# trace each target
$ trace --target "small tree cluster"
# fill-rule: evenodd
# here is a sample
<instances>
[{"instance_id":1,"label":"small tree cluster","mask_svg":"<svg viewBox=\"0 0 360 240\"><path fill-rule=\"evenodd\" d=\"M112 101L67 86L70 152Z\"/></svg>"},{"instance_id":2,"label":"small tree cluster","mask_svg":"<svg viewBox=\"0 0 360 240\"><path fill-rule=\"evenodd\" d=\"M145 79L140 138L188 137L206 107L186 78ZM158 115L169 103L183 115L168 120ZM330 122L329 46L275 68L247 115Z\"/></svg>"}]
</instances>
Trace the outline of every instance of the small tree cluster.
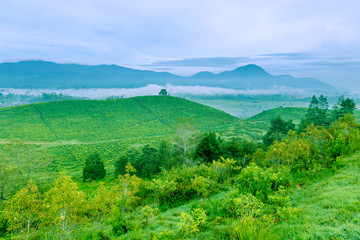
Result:
<instances>
[{"instance_id":1,"label":"small tree cluster","mask_svg":"<svg viewBox=\"0 0 360 240\"><path fill-rule=\"evenodd\" d=\"M91 155L86 159L85 164L85 166L83 170L83 181L85 182L89 180L98 180L103 178L106 176L106 172L103 161L101 159L98 153L96 153Z\"/></svg>"},{"instance_id":2,"label":"small tree cluster","mask_svg":"<svg viewBox=\"0 0 360 240\"><path fill-rule=\"evenodd\" d=\"M279 116L271 120L271 123L270 128L263 138L263 142L265 146L266 147L270 146L275 140L279 141L286 136L286 134L290 131L288 130L293 130L295 129L295 125L291 120L287 121L285 121Z\"/></svg>"}]
</instances>

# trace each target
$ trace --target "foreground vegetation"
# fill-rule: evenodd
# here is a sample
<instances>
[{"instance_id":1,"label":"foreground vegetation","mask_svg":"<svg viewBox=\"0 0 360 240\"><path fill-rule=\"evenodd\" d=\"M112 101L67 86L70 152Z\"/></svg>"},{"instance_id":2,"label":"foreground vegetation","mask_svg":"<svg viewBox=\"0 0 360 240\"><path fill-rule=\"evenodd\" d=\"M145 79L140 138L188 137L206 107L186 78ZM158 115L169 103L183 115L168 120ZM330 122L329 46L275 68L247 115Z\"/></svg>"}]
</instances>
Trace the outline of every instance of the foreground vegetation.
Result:
<instances>
[{"instance_id":1,"label":"foreground vegetation","mask_svg":"<svg viewBox=\"0 0 360 240\"><path fill-rule=\"evenodd\" d=\"M1 231L5 238L26 239L315 239L358 239L360 232L356 227L359 208L357 185L359 163L356 155L346 157L357 151L360 145L360 127L352 113L355 107L347 108L341 104L330 113L325 105L313 98L309 108L298 126L279 117L270 121L270 128L264 138L264 144L243 138L231 138L217 135L214 131L202 132L188 120L174 126L174 136L171 141L162 140L158 146L149 144L123 152L114 162L114 171L105 170L102 153L91 151L82 168L82 178L71 178L64 172L50 185L38 185L38 174L34 174L33 169L48 167L47 161L30 161L25 164L16 150L27 144L21 141L6 147L7 156L1 166L2 175L0 190L2 200ZM340 187L350 190L339 196ZM323 186L327 191L312 191ZM336 197L339 201L346 198L344 202L331 202Z\"/></svg>"}]
</instances>

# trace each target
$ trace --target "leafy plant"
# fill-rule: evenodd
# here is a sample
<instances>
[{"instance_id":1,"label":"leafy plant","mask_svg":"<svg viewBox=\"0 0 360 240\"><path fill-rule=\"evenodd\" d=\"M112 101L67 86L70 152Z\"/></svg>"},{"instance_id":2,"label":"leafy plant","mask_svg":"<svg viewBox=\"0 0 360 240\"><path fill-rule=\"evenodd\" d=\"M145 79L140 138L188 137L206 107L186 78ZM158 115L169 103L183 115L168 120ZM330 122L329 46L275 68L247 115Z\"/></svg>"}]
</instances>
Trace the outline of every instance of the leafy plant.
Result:
<instances>
[{"instance_id":1,"label":"leafy plant","mask_svg":"<svg viewBox=\"0 0 360 240\"><path fill-rule=\"evenodd\" d=\"M179 227L180 231L186 234L195 234L201 231L201 229L206 222L207 218L205 210L201 208L195 208L191 213L191 214L183 212L180 213L181 222L179 223Z\"/></svg>"}]
</instances>

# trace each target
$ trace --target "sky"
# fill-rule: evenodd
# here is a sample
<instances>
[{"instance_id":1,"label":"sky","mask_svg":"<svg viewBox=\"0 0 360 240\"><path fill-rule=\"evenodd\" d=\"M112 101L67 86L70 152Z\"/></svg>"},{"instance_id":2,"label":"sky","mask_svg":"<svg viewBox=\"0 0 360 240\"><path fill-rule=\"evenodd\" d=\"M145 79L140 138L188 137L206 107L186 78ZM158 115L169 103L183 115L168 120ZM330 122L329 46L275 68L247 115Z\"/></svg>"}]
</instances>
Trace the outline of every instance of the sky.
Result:
<instances>
[{"instance_id":1,"label":"sky","mask_svg":"<svg viewBox=\"0 0 360 240\"><path fill-rule=\"evenodd\" d=\"M168 71L182 75L190 75L203 70L218 72L235 68L250 63L258 64L272 74L289 74L299 77L314 77L336 86L351 89L355 88L360 89L360 13L360 1L356 0L329 1L321 0L187 0L34 0L0 0L0 62L27 60L45 60L63 63L98 64L114 64L142 69L150 69L158 71Z\"/></svg>"}]
</instances>

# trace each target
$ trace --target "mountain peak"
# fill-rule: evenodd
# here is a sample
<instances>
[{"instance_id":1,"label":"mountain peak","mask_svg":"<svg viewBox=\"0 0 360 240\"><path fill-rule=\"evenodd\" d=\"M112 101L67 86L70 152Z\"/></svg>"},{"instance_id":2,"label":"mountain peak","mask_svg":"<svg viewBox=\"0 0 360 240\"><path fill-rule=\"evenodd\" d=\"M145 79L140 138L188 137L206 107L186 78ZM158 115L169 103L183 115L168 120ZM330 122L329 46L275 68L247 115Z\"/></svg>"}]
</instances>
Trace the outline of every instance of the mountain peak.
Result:
<instances>
[{"instance_id":1,"label":"mountain peak","mask_svg":"<svg viewBox=\"0 0 360 240\"><path fill-rule=\"evenodd\" d=\"M253 64L247 64L249 65L244 65L246 66L239 67L232 71L232 72L245 73L248 75L260 76L269 75L271 75L264 70L264 69L257 65Z\"/></svg>"},{"instance_id":2,"label":"mountain peak","mask_svg":"<svg viewBox=\"0 0 360 240\"><path fill-rule=\"evenodd\" d=\"M268 73L262 68L254 64L250 64L248 65L242 66L235 69L231 71L228 71L218 74L224 77L239 78L260 77L268 77L272 76L272 75Z\"/></svg>"}]
</instances>

